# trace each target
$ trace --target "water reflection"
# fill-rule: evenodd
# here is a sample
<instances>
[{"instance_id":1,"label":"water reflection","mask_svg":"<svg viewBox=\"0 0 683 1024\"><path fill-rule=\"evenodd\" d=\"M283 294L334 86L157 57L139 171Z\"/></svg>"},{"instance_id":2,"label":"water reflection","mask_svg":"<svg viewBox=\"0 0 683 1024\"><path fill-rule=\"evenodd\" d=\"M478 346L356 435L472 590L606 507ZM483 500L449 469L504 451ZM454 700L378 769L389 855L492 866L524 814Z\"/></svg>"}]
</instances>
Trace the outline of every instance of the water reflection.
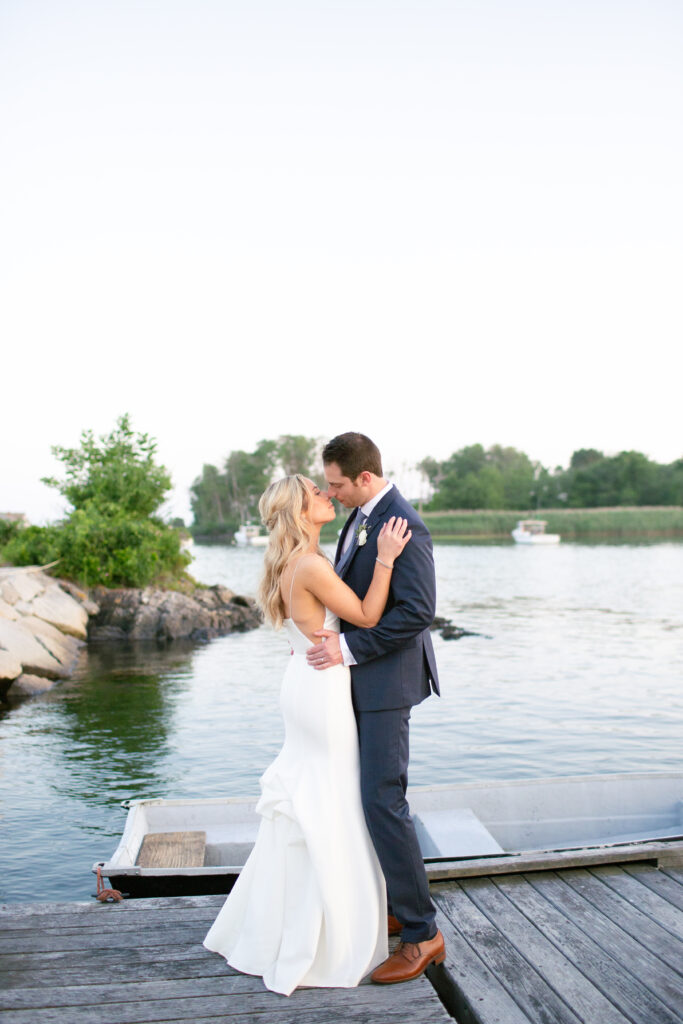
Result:
<instances>
[{"instance_id":1,"label":"water reflection","mask_svg":"<svg viewBox=\"0 0 683 1024\"><path fill-rule=\"evenodd\" d=\"M85 898L91 890L90 865L112 851L126 818L120 807L121 799L164 792L173 731L174 699L190 685L197 643L182 642L163 648L148 643L92 645L84 655L73 678L40 697L6 709L0 724L0 811L11 808L2 821L3 842L0 848L0 899L36 899Z\"/></svg>"},{"instance_id":2,"label":"water reflection","mask_svg":"<svg viewBox=\"0 0 683 1024\"><path fill-rule=\"evenodd\" d=\"M155 643L100 644L89 647L87 661L80 668L66 699L60 701L53 728L60 737L66 773L54 786L63 795L79 795L86 802L110 802L162 789L164 778L164 763L169 751L169 737L172 732L175 698L191 685L193 660L197 643L180 641L170 647L161 648Z\"/></svg>"}]
</instances>

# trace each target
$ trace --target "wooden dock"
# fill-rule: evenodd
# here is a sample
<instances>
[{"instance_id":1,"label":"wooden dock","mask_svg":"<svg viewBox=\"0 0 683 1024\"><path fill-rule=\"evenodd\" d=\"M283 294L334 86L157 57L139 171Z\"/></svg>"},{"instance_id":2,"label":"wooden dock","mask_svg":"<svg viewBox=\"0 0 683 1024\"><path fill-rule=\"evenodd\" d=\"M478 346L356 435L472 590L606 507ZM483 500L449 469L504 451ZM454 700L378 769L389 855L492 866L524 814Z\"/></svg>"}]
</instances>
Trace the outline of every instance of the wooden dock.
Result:
<instances>
[{"instance_id":1,"label":"wooden dock","mask_svg":"<svg viewBox=\"0 0 683 1024\"><path fill-rule=\"evenodd\" d=\"M430 976L461 1024L682 1024L683 1020L683 871L631 863L616 865L463 879L431 885L439 910L438 923L446 938L447 958L444 968L431 969Z\"/></svg>"},{"instance_id":2,"label":"wooden dock","mask_svg":"<svg viewBox=\"0 0 683 1024\"><path fill-rule=\"evenodd\" d=\"M387 987L364 984L356 989L299 989L288 998L266 991L260 979L234 973L220 956L204 950L201 942L224 899L220 895L133 900L118 904L79 903L7 905L0 908L0 1013L4 1024L149 1024L164 1021L191 1021L195 1024L337 1024L444 1023L454 1018L464 1024L683 1024L683 871L640 863L457 879L431 885L447 947L447 963L412 983Z\"/></svg>"},{"instance_id":3,"label":"wooden dock","mask_svg":"<svg viewBox=\"0 0 683 1024\"><path fill-rule=\"evenodd\" d=\"M79 903L6 905L0 908L0 1012L3 1024L146 1024L153 1022L190 1021L194 1024L250 1024L378 1024L409 1021L424 1024L443 1024L452 1020L429 981L423 977L408 985L388 986L364 984L355 989L297 989L289 998L268 991L260 979L236 973L220 956L204 949L201 943L224 900L220 895L133 900L118 904Z\"/></svg>"}]
</instances>

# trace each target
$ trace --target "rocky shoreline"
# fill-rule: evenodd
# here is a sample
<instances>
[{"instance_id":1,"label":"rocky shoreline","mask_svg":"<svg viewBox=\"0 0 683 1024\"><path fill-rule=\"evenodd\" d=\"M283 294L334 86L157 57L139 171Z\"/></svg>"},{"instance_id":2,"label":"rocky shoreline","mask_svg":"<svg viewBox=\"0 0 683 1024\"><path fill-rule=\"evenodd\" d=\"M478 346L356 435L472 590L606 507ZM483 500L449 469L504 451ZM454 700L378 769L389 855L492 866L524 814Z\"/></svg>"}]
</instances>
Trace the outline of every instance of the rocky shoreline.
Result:
<instances>
[{"instance_id":1,"label":"rocky shoreline","mask_svg":"<svg viewBox=\"0 0 683 1024\"><path fill-rule=\"evenodd\" d=\"M260 613L252 599L237 595L224 586L199 587L190 594L150 587L112 589L97 587L87 591L66 580L50 577L38 566L0 568L0 699L7 701L44 692L61 680L71 677L86 643L143 640L164 644L181 638L199 641L257 627L261 621Z\"/></svg>"}]
</instances>

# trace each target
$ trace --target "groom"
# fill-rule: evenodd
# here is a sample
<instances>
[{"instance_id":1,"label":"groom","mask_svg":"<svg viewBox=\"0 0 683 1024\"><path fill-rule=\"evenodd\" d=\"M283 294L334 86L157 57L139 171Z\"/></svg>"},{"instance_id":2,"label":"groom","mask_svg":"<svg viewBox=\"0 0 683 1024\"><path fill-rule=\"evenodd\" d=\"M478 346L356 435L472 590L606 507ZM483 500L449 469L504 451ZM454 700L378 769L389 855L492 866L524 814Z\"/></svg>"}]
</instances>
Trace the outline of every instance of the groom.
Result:
<instances>
[{"instance_id":1,"label":"groom","mask_svg":"<svg viewBox=\"0 0 683 1024\"><path fill-rule=\"evenodd\" d=\"M435 917L422 858L406 798L409 751L409 723L411 707L439 689L430 629L435 613L435 577L431 539L425 525L393 485L383 478L380 451L364 434L350 432L334 437L322 451L329 496L355 512L350 515L341 534L336 557L336 571L359 597L363 598L370 584L377 556L377 537L382 524L392 516L406 517L412 537L394 565L389 597L381 621L372 629L360 629L342 620L340 634L320 629L321 643L308 649L307 661L319 670L341 663L351 666L352 693L359 734L362 801L367 823L387 884L390 935L401 933L401 943L395 952L371 974L373 982L396 983L419 977L430 963L444 960L444 938L435 926Z\"/></svg>"}]
</instances>

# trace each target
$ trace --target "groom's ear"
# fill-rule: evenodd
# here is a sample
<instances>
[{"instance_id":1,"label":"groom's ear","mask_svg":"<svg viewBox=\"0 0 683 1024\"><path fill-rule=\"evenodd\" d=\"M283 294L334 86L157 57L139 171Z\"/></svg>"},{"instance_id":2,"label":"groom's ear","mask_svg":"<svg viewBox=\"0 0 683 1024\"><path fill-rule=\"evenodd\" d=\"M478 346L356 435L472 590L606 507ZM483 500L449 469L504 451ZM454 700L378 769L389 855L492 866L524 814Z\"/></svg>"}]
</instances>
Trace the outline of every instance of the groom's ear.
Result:
<instances>
[{"instance_id":1,"label":"groom's ear","mask_svg":"<svg viewBox=\"0 0 683 1024\"><path fill-rule=\"evenodd\" d=\"M354 482L354 486L362 486L366 487L370 484L372 480L373 474L368 471L362 471Z\"/></svg>"}]
</instances>

